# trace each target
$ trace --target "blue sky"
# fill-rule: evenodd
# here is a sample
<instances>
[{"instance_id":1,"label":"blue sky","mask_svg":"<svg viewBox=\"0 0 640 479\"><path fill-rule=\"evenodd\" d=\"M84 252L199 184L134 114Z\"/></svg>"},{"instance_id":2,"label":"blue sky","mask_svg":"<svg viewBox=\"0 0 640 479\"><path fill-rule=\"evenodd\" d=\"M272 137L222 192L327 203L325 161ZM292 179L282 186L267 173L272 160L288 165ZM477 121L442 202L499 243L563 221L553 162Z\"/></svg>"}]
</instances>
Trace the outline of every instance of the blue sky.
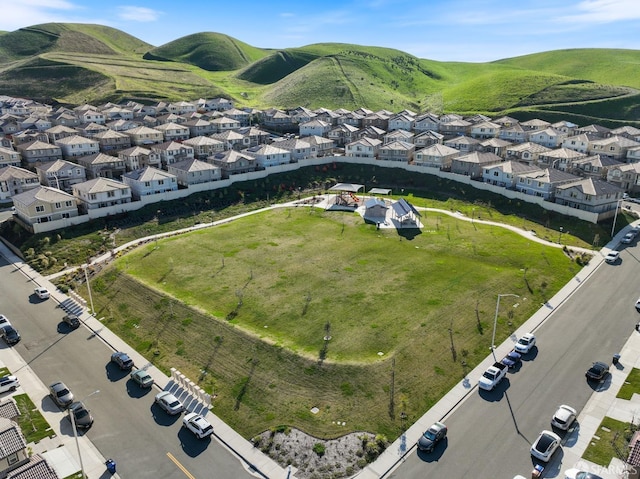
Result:
<instances>
[{"instance_id":1,"label":"blue sky","mask_svg":"<svg viewBox=\"0 0 640 479\"><path fill-rule=\"evenodd\" d=\"M96 23L117 28L157 47L188 34L208 31L226 34L254 46L264 48L288 48L323 42L340 42L395 48L422 58L445 61L483 62L544 51L571 48L617 48L640 49L640 0L339 0L308 1L260 0L225 1L213 0L108 0L1 0L0 30L13 31L23 27L50 22Z\"/></svg>"}]
</instances>

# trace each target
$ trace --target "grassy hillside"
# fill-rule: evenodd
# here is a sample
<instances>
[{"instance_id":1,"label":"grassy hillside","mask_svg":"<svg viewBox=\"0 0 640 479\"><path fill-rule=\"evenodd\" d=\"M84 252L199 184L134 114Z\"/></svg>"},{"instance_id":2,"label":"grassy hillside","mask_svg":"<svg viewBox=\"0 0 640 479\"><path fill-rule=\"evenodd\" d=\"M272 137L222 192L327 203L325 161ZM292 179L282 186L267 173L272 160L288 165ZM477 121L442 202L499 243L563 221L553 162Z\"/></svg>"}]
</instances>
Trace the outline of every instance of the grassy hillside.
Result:
<instances>
[{"instance_id":1,"label":"grassy hillside","mask_svg":"<svg viewBox=\"0 0 640 479\"><path fill-rule=\"evenodd\" d=\"M154 49L145 54L144 58L152 60L163 60L187 63L209 71L228 71L237 70L264 57L268 52L249 45L226 35L206 32L186 36Z\"/></svg>"},{"instance_id":2,"label":"grassy hillside","mask_svg":"<svg viewBox=\"0 0 640 479\"><path fill-rule=\"evenodd\" d=\"M493 116L504 114L539 117L559 115L596 122L631 122L637 119L640 106L638 69L640 51L593 49L548 52L486 63L439 62L417 58L404 52L387 48L335 43L323 43L276 51L257 48L225 35L209 32L188 35L156 48L121 31L99 25L50 23L0 34L0 83L3 93L71 104L114 102L129 99L144 101L195 99L201 97L223 96L234 99L239 106L291 108L301 105L309 107L386 109L396 111L407 108L417 111L483 113Z\"/></svg>"}]
</instances>

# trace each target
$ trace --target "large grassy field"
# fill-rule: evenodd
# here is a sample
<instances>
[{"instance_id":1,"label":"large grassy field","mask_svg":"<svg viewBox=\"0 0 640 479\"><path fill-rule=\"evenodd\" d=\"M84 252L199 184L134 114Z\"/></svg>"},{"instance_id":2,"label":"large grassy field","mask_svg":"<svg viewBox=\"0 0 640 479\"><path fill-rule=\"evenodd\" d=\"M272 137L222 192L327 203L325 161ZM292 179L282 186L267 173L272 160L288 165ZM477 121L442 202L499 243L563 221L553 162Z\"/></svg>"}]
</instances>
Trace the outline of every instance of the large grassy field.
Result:
<instances>
[{"instance_id":1,"label":"large grassy field","mask_svg":"<svg viewBox=\"0 0 640 479\"><path fill-rule=\"evenodd\" d=\"M429 212L422 217L423 230L377 230L353 213L304 208L286 208L258 214L221 226L148 244L124 256L92 282L97 316L161 369L176 367L216 395L214 411L246 437L285 423L321 437L333 437L362 429L395 438L401 431L401 411L414 421L488 354L497 294L518 293L519 299L502 301L497 333L499 341L507 337L580 269L557 248L544 247L503 229L465 222ZM314 406L321 410L316 416L309 411Z\"/></svg>"}]
</instances>

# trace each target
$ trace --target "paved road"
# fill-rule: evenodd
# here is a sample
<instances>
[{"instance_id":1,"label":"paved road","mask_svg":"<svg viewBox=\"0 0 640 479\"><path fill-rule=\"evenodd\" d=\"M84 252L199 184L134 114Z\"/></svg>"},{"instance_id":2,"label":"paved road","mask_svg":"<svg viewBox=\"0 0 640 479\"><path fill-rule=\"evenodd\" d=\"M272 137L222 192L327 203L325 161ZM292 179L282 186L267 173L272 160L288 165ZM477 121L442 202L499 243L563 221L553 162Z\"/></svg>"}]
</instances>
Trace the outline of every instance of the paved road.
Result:
<instances>
[{"instance_id":1,"label":"paved road","mask_svg":"<svg viewBox=\"0 0 640 479\"><path fill-rule=\"evenodd\" d=\"M639 318L633 306L640 292L637 280L640 258L640 248L632 247L621 251L622 262L617 265L604 264L536 331L539 347L523 364L519 371L510 375L496 391L489 393L475 391L446 421L450 431L448 441L427 456L413 451L404 463L389 477L406 479L427 477L448 479L472 477L481 479L510 478L517 474L528 476L534 464L529 453L529 447L542 429L550 429L549 419L559 404L567 403L580 411L594 391L585 381L584 373L593 360L610 362L613 354L617 353L633 330ZM573 464L561 464L562 452L558 452L545 471L545 477L558 477Z\"/></svg>"},{"instance_id":2,"label":"paved road","mask_svg":"<svg viewBox=\"0 0 640 479\"><path fill-rule=\"evenodd\" d=\"M0 256L0 312L7 315L21 333L23 340L15 348L46 385L58 380L63 380L80 400L95 391L101 391L87 399L86 404L94 413L95 423L87 434L103 456L117 458L119 476L127 478L155 478L211 477L214 470L217 478L249 478L254 476L248 474L237 459L214 439L199 441L180 427L181 417L171 418L153 404L153 397L157 390L143 392L128 380L128 375L109 365L110 349L100 340L83 327L69 333L60 322L63 313L52 300L40 302L32 294L34 285ZM49 398L32 397L33 401L45 410L58 411ZM171 454L187 471L183 472L167 454ZM65 414L59 413L60 421L66 421Z\"/></svg>"}]
</instances>

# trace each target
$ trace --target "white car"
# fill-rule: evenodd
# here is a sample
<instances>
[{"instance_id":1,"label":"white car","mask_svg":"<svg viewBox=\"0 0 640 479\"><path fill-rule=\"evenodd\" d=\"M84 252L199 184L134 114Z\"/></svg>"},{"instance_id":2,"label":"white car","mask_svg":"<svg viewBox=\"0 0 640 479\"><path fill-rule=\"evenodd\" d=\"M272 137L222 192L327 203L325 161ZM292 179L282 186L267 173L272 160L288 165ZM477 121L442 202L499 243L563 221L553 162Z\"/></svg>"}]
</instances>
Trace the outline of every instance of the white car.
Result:
<instances>
[{"instance_id":1,"label":"white car","mask_svg":"<svg viewBox=\"0 0 640 479\"><path fill-rule=\"evenodd\" d=\"M38 296L38 298L42 300L50 298L50 293L46 288L42 287L38 287L34 289L34 293Z\"/></svg>"},{"instance_id":2,"label":"white car","mask_svg":"<svg viewBox=\"0 0 640 479\"><path fill-rule=\"evenodd\" d=\"M618 251L613 250L606 254L604 259L606 263L613 264L619 259L619 255L620 255L619 251Z\"/></svg>"},{"instance_id":3,"label":"white car","mask_svg":"<svg viewBox=\"0 0 640 479\"><path fill-rule=\"evenodd\" d=\"M8 325L12 325L11 324L8 318L5 316L1 314L0 315L0 327Z\"/></svg>"},{"instance_id":4,"label":"white car","mask_svg":"<svg viewBox=\"0 0 640 479\"><path fill-rule=\"evenodd\" d=\"M543 430L531 447L530 451L531 455L543 462L549 462L553 454L560 446L561 438L556 434L551 431Z\"/></svg>"},{"instance_id":5,"label":"white car","mask_svg":"<svg viewBox=\"0 0 640 479\"><path fill-rule=\"evenodd\" d=\"M159 405L166 412L171 415L175 415L181 413L184 409L183 405L174 395L167 391L162 391L155 396L155 403Z\"/></svg>"},{"instance_id":6,"label":"white car","mask_svg":"<svg viewBox=\"0 0 640 479\"><path fill-rule=\"evenodd\" d=\"M551 420L551 425L561 430L567 430L575 420L577 415L577 411L573 408L567 405L561 405L557 410L553 416Z\"/></svg>"},{"instance_id":7,"label":"white car","mask_svg":"<svg viewBox=\"0 0 640 479\"><path fill-rule=\"evenodd\" d=\"M565 479L603 479L602 477L595 474L584 471L577 469L573 468L565 471Z\"/></svg>"},{"instance_id":8,"label":"white car","mask_svg":"<svg viewBox=\"0 0 640 479\"><path fill-rule=\"evenodd\" d=\"M519 338L514 347L515 351L521 354L525 354L529 353L536 343L536 337L531 333L526 333L520 338Z\"/></svg>"},{"instance_id":9,"label":"white car","mask_svg":"<svg viewBox=\"0 0 640 479\"><path fill-rule=\"evenodd\" d=\"M12 375L8 375L0 378L0 394L9 391L15 391L20 385L19 381L17 377Z\"/></svg>"},{"instance_id":10,"label":"white car","mask_svg":"<svg viewBox=\"0 0 640 479\"><path fill-rule=\"evenodd\" d=\"M197 437L200 439L210 436L213 432L213 426L201 415L192 412L185 415L183 419L183 427L185 427L193 433Z\"/></svg>"}]
</instances>

